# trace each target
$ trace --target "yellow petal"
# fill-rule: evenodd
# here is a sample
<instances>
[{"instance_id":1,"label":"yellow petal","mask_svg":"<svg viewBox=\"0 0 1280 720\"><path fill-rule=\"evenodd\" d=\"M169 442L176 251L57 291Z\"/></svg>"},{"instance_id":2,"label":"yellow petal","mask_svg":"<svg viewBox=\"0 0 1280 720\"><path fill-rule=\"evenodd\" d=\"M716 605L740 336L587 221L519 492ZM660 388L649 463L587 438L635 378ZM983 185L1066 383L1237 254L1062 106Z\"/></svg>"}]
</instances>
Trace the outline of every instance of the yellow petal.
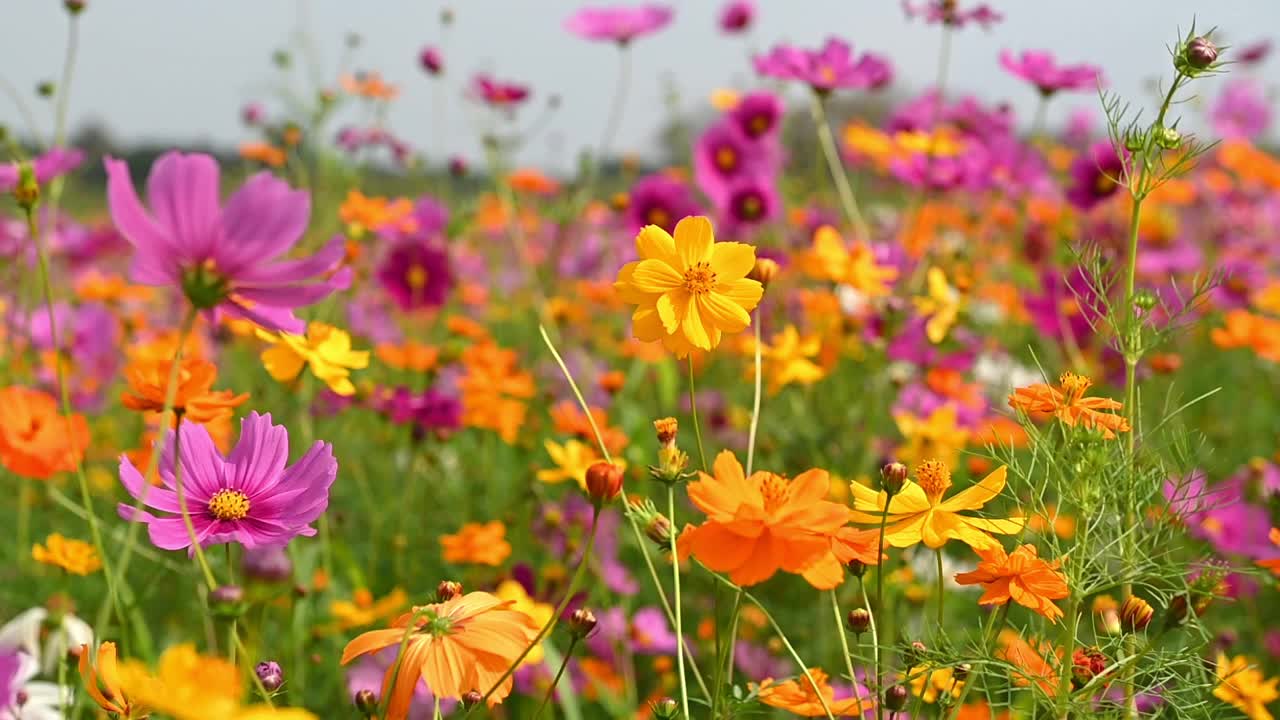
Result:
<instances>
[{"instance_id":1,"label":"yellow petal","mask_svg":"<svg viewBox=\"0 0 1280 720\"><path fill-rule=\"evenodd\" d=\"M711 254L711 266L718 280L727 281L743 278L754 268L756 256L754 247L745 243L729 242L714 243Z\"/></svg>"},{"instance_id":2,"label":"yellow petal","mask_svg":"<svg viewBox=\"0 0 1280 720\"><path fill-rule=\"evenodd\" d=\"M981 481L948 499L940 505L940 509L951 512L980 509L988 502L999 495L1002 491L1006 484L1007 467L1002 466L988 475Z\"/></svg>"},{"instance_id":3,"label":"yellow petal","mask_svg":"<svg viewBox=\"0 0 1280 720\"><path fill-rule=\"evenodd\" d=\"M644 227L636 237L635 241L637 251L642 259L657 259L673 267L679 267L679 257L674 240L670 234L662 228L655 225L649 225Z\"/></svg>"},{"instance_id":4,"label":"yellow petal","mask_svg":"<svg viewBox=\"0 0 1280 720\"><path fill-rule=\"evenodd\" d=\"M297 377L301 372L305 363L305 359L283 343L279 343L262 352L260 356L265 368L272 378L280 382L287 382Z\"/></svg>"},{"instance_id":5,"label":"yellow petal","mask_svg":"<svg viewBox=\"0 0 1280 720\"><path fill-rule=\"evenodd\" d=\"M703 216L688 216L679 221L675 229L675 245L682 261L681 268L688 268L697 263L710 261L714 242L714 232L710 220Z\"/></svg>"},{"instance_id":6,"label":"yellow petal","mask_svg":"<svg viewBox=\"0 0 1280 720\"><path fill-rule=\"evenodd\" d=\"M665 293L683 285L683 277L670 265L660 260L642 260L636 267L631 277L632 283L638 291L648 293Z\"/></svg>"},{"instance_id":7,"label":"yellow petal","mask_svg":"<svg viewBox=\"0 0 1280 720\"><path fill-rule=\"evenodd\" d=\"M732 333L742 332L750 323L750 316L743 308L725 297L712 292L696 296L697 310L708 320L709 324L725 332Z\"/></svg>"}]
</instances>

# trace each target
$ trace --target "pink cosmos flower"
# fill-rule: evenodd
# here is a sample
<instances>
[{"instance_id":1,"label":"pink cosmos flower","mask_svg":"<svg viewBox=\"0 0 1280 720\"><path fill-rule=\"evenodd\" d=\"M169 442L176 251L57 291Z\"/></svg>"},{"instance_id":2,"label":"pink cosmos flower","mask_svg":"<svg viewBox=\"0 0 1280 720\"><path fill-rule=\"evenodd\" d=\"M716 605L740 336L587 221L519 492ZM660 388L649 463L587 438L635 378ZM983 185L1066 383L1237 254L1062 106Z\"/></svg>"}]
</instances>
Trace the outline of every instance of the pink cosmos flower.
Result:
<instances>
[{"instance_id":1,"label":"pink cosmos flower","mask_svg":"<svg viewBox=\"0 0 1280 720\"><path fill-rule=\"evenodd\" d=\"M1003 20L1004 16L984 3L968 9L960 9L957 3L951 0L927 0L918 6L908 0L903 0L902 5L904 11L910 19L921 15L928 24L944 24L954 27L962 27L970 22L975 23L986 29Z\"/></svg>"},{"instance_id":2,"label":"pink cosmos flower","mask_svg":"<svg viewBox=\"0 0 1280 720\"><path fill-rule=\"evenodd\" d=\"M76 169L84 159L84 152L78 149L55 147L31 162L36 181L42 185L57 177L64 175ZM17 185L20 175L19 163L0 163L0 193L10 193Z\"/></svg>"},{"instance_id":3,"label":"pink cosmos flower","mask_svg":"<svg viewBox=\"0 0 1280 720\"><path fill-rule=\"evenodd\" d=\"M179 287L195 307L248 319L267 329L302 333L306 325L292 313L295 308L313 303L350 284L350 268L338 269L345 252L343 238L336 237L312 257L288 260L278 259L297 244L309 222L310 198L305 191L293 190L284 182L265 172L254 175L221 205L219 199L219 166L209 155L168 152L152 165L147 185L150 213L140 203L126 163L109 157L103 159L108 178L107 199L114 225L136 250L132 279L144 285Z\"/></svg>"},{"instance_id":4,"label":"pink cosmos flower","mask_svg":"<svg viewBox=\"0 0 1280 720\"><path fill-rule=\"evenodd\" d=\"M1236 62L1246 65L1255 65L1260 63L1268 57L1272 48L1273 42L1270 37L1254 42L1238 50L1233 49L1232 56Z\"/></svg>"},{"instance_id":5,"label":"pink cosmos flower","mask_svg":"<svg viewBox=\"0 0 1280 720\"><path fill-rule=\"evenodd\" d=\"M732 0L723 6L719 16L719 25L722 31L732 34L741 33L749 29L753 22L756 12L755 3L751 0Z\"/></svg>"},{"instance_id":6,"label":"pink cosmos flower","mask_svg":"<svg viewBox=\"0 0 1280 720\"><path fill-rule=\"evenodd\" d=\"M610 7L584 7L566 21L565 26L568 31L585 39L611 41L625 45L635 38L658 31L670 23L674 13L669 6L655 4L648 4L637 7L618 6Z\"/></svg>"},{"instance_id":7,"label":"pink cosmos flower","mask_svg":"<svg viewBox=\"0 0 1280 720\"><path fill-rule=\"evenodd\" d=\"M337 474L337 464L330 444L318 440L294 465L286 467L289 453L288 432L283 426L273 425L271 415L252 412L242 420L240 440L226 459L216 448L203 425L184 423L180 426L180 467L186 507L200 546L236 542L247 548L284 545L297 536L313 536L317 531L309 526L327 509L330 488ZM151 487L128 458L122 454L118 471L122 485L135 498L143 498L146 507L166 514L159 516L121 502L117 510L123 519L147 523L150 540L156 547L167 550L191 549L191 539L182 519L174 475L173 432L166 434L158 472L164 487Z\"/></svg>"},{"instance_id":8,"label":"pink cosmos flower","mask_svg":"<svg viewBox=\"0 0 1280 720\"><path fill-rule=\"evenodd\" d=\"M1000 65L1011 74L1035 85L1042 95L1049 96L1061 90L1092 90L1102 83L1101 69L1093 65L1086 64L1068 65L1058 65L1052 54L1047 51L1026 50L1017 56L1007 49L1000 52Z\"/></svg>"},{"instance_id":9,"label":"pink cosmos flower","mask_svg":"<svg viewBox=\"0 0 1280 720\"><path fill-rule=\"evenodd\" d=\"M836 89L879 89L888 84L892 78L892 69L888 61L873 53L864 53L855 62L851 45L832 36L819 51L803 50L787 45L777 45L766 55L756 56L753 61L757 73L763 76L807 82L815 91L826 93Z\"/></svg>"},{"instance_id":10,"label":"pink cosmos flower","mask_svg":"<svg viewBox=\"0 0 1280 720\"><path fill-rule=\"evenodd\" d=\"M474 76L471 87L471 94L483 102L493 107L513 108L527 100L531 93L527 86L509 82L500 81L485 73L481 73Z\"/></svg>"},{"instance_id":11,"label":"pink cosmos flower","mask_svg":"<svg viewBox=\"0 0 1280 720\"><path fill-rule=\"evenodd\" d=\"M428 46L421 51L419 57L420 64L427 73L434 76L442 72L444 65L442 54L438 48L433 46Z\"/></svg>"},{"instance_id":12,"label":"pink cosmos flower","mask_svg":"<svg viewBox=\"0 0 1280 720\"><path fill-rule=\"evenodd\" d=\"M1271 111L1265 90L1257 80L1246 76L1242 76L1228 81L1227 85L1216 97L1210 110L1210 120L1215 132L1223 139L1236 139L1255 140L1265 132L1271 121Z\"/></svg>"}]
</instances>

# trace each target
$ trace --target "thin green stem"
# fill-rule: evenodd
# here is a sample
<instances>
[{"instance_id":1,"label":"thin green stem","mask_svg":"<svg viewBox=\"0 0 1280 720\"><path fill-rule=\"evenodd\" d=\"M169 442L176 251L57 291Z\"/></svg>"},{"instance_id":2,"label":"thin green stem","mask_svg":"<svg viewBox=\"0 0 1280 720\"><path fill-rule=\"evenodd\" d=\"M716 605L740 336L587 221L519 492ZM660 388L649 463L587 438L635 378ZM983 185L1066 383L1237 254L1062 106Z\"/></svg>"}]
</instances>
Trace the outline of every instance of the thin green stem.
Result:
<instances>
[{"instance_id":1,"label":"thin green stem","mask_svg":"<svg viewBox=\"0 0 1280 720\"><path fill-rule=\"evenodd\" d=\"M755 312L754 325L754 390L753 407L749 430L746 466L746 475L750 476L753 472L755 448L761 408L762 386L762 347L760 313L758 308Z\"/></svg>"},{"instance_id":2,"label":"thin green stem","mask_svg":"<svg viewBox=\"0 0 1280 720\"><path fill-rule=\"evenodd\" d=\"M871 633L875 673L874 686L870 688L876 699L874 703L877 709L877 716L882 717L881 703L879 698L880 692L881 655L876 615L872 609L866 591L865 583L859 578L859 588L862 602L869 615L869 629Z\"/></svg>"},{"instance_id":3,"label":"thin green stem","mask_svg":"<svg viewBox=\"0 0 1280 720\"><path fill-rule=\"evenodd\" d=\"M945 614L945 583L942 548L935 549L936 571L937 577L936 581L937 601L937 620L940 633L944 624Z\"/></svg>"},{"instance_id":4,"label":"thin green stem","mask_svg":"<svg viewBox=\"0 0 1280 720\"><path fill-rule=\"evenodd\" d=\"M835 625L835 630L840 639L842 651L849 680L853 687L855 699L859 709L858 715L864 707L860 694L852 656L847 636L848 631L845 625L841 612L836 590L834 588L829 591Z\"/></svg>"},{"instance_id":5,"label":"thin green stem","mask_svg":"<svg viewBox=\"0 0 1280 720\"><path fill-rule=\"evenodd\" d=\"M975 685L987 658L993 650L996 641L1007 620L1011 603L1007 602L1002 605L1000 610L992 614L983 633L982 662L975 665L961 690L960 694L955 703L956 711L953 720L959 717L970 689Z\"/></svg>"},{"instance_id":6,"label":"thin green stem","mask_svg":"<svg viewBox=\"0 0 1280 720\"><path fill-rule=\"evenodd\" d=\"M885 505L879 527L878 542L877 546L879 555L883 556L884 550L884 541L889 510L894 494L886 489L886 496ZM884 568L883 557L879 557L876 572L876 610L883 609L883 580ZM882 667L878 639L873 637L876 642L877 650L875 656L875 681L877 694L882 691ZM883 710L881 702L876 702L877 720L883 720ZM875 624L873 620L873 634Z\"/></svg>"},{"instance_id":7,"label":"thin green stem","mask_svg":"<svg viewBox=\"0 0 1280 720\"><path fill-rule=\"evenodd\" d=\"M684 659L684 641L682 619L682 602L680 572L680 565L676 545L676 534L675 497L674 484L668 484L667 491L668 518L671 524L672 530L669 535L669 542L672 561L673 591L672 599L674 608L675 620L674 626L678 648L677 657L677 672L679 684L683 717L690 718L689 705Z\"/></svg>"},{"instance_id":8,"label":"thin green stem","mask_svg":"<svg viewBox=\"0 0 1280 720\"><path fill-rule=\"evenodd\" d=\"M172 472L174 479L175 491L181 517L191 543L191 547L198 564L203 574L209 590L214 590L217 586L216 578L212 572L205 556L191 517L186 499L183 481L181 475L180 442L182 417L179 413L175 419L175 425L173 433L174 457Z\"/></svg>"},{"instance_id":9,"label":"thin green stem","mask_svg":"<svg viewBox=\"0 0 1280 720\"><path fill-rule=\"evenodd\" d=\"M56 90L57 94L57 100L55 114L55 127L53 141L54 146L60 146L65 142L70 90L76 64L78 49L79 22L77 14L72 14L69 20L67 41L60 85Z\"/></svg>"},{"instance_id":10,"label":"thin green stem","mask_svg":"<svg viewBox=\"0 0 1280 720\"><path fill-rule=\"evenodd\" d=\"M543 698L537 710L533 716L533 720L538 720L551 700L572 656L578 642L578 638L575 634L569 645L556 673Z\"/></svg>"},{"instance_id":11,"label":"thin green stem","mask_svg":"<svg viewBox=\"0 0 1280 720\"><path fill-rule=\"evenodd\" d=\"M703 442L698 414L694 373L693 357L691 353L688 357L688 370L689 384L688 395L691 407L691 413L698 450L703 471L709 471L709 466Z\"/></svg>"},{"instance_id":12,"label":"thin green stem","mask_svg":"<svg viewBox=\"0 0 1280 720\"><path fill-rule=\"evenodd\" d=\"M1056 695L1057 699L1055 713L1056 717L1066 720L1069 710L1069 699L1072 675L1069 669L1075 640L1079 613L1080 601L1076 594L1072 593L1067 602L1063 626L1059 636L1058 643L1065 653L1059 672L1060 677Z\"/></svg>"},{"instance_id":13,"label":"thin green stem","mask_svg":"<svg viewBox=\"0 0 1280 720\"><path fill-rule=\"evenodd\" d=\"M22 568L31 552L30 522L31 514L31 507L34 501L34 493L31 480L21 476L15 476L19 485L16 530L15 562Z\"/></svg>"},{"instance_id":14,"label":"thin green stem","mask_svg":"<svg viewBox=\"0 0 1280 720\"><path fill-rule=\"evenodd\" d=\"M870 238L869 228L862 215L851 187L829 125L825 107L826 101L822 94L814 92L811 104L811 112L817 135L827 163L830 174L836 186L845 215L854 228L860 241L866 241Z\"/></svg>"},{"instance_id":15,"label":"thin green stem","mask_svg":"<svg viewBox=\"0 0 1280 720\"><path fill-rule=\"evenodd\" d=\"M433 698L433 720L442 720L441 699L438 695Z\"/></svg>"}]
</instances>

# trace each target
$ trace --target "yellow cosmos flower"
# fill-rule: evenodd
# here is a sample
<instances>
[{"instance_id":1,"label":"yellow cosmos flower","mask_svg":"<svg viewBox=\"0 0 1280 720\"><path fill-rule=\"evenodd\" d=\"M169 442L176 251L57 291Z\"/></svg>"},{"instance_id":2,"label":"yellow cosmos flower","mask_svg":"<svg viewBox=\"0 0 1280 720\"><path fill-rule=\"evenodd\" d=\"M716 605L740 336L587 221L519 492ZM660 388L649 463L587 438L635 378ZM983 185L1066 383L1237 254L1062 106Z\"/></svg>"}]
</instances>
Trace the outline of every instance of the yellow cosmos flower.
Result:
<instances>
[{"instance_id":1,"label":"yellow cosmos flower","mask_svg":"<svg viewBox=\"0 0 1280 720\"><path fill-rule=\"evenodd\" d=\"M922 542L931 549L941 548L948 540L958 540L975 549L998 547L999 543L988 533L1013 534L1021 530L1025 522L1023 518L991 519L971 517L960 512L978 510L1001 493L1006 483L1006 468L1002 466L973 486L944 501L942 497L952 485L950 469L938 460L928 460L916 469L916 481L907 480L899 493L894 495L887 509L885 544L893 547L906 548ZM886 511L886 494L855 483L850 486L855 498L855 510L852 514L853 522L879 526Z\"/></svg>"},{"instance_id":2,"label":"yellow cosmos flower","mask_svg":"<svg viewBox=\"0 0 1280 720\"><path fill-rule=\"evenodd\" d=\"M559 483L570 479L575 480L584 491L586 490L586 473L589 467L603 459L597 452L594 447L575 439L571 439L561 445L550 440L544 441L544 446L556 467L540 470L536 474L537 480L548 483ZM619 459L613 463L625 471L626 462Z\"/></svg>"},{"instance_id":3,"label":"yellow cosmos flower","mask_svg":"<svg viewBox=\"0 0 1280 720\"><path fill-rule=\"evenodd\" d=\"M821 337L817 335L801 336L795 326L789 324L781 332L774 335L771 344L761 344L762 371L768 379L768 390L772 395L788 384L796 383L807 386L821 380L826 374L825 370L810 359L819 356L822 344ZM750 366L747 370L748 375L753 377L754 371ZM754 352L754 347L749 347L749 351Z\"/></svg>"},{"instance_id":4,"label":"yellow cosmos flower","mask_svg":"<svg viewBox=\"0 0 1280 720\"><path fill-rule=\"evenodd\" d=\"M70 573L83 576L96 572L103 566L94 546L83 541L66 538L57 532L47 537L44 545L37 544L32 547L32 558L37 562L58 567Z\"/></svg>"},{"instance_id":5,"label":"yellow cosmos flower","mask_svg":"<svg viewBox=\"0 0 1280 720\"><path fill-rule=\"evenodd\" d=\"M1218 683L1213 692L1214 696L1230 704L1239 710L1251 720L1273 720L1273 716L1268 710L1266 706L1280 697L1280 692L1277 688L1280 678L1267 679L1252 660L1244 656L1229 658L1220 652L1217 657L1216 672Z\"/></svg>"},{"instance_id":6,"label":"yellow cosmos flower","mask_svg":"<svg viewBox=\"0 0 1280 720\"><path fill-rule=\"evenodd\" d=\"M310 322L305 336L285 332L273 333L259 329L258 336L274 344L260 355L265 368L274 379L280 382L289 382L297 378L305 366L309 366L312 373L338 395L347 396L354 394L355 388L349 377L351 369L362 369L369 365L369 351L352 351L351 338L344 330L319 322Z\"/></svg>"},{"instance_id":7,"label":"yellow cosmos flower","mask_svg":"<svg viewBox=\"0 0 1280 720\"><path fill-rule=\"evenodd\" d=\"M207 720L211 718L233 718L238 709L243 690L239 672L235 665L220 657L199 654L193 644L182 644L167 648L159 658L156 671L153 675L139 660L126 660L120 666L121 684L126 696L134 699L137 705L179 720Z\"/></svg>"},{"instance_id":8,"label":"yellow cosmos flower","mask_svg":"<svg viewBox=\"0 0 1280 720\"><path fill-rule=\"evenodd\" d=\"M494 595L500 599L512 603L510 609L524 613L531 618L531 624L537 627L542 627L549 621L554 613L554 608L551 604L537 602L529 596L522 585L518 581L509 579L502 582L494 591ZM541 644L531 650L522 662L521 666L539 664L543 659L543 649Z\"/></svg>"},{"instance_id":9,"label":"yellow cosmos flower","mask_svg":"<svg viewBox=\"0 0 1280 720\"><path fill-rule=\"evenodd\" d=\"M890 295L889 284L899 276L895 267L878 265L870 247L863 243L858 243L851 248L847 247L837 230L829 226L822 226L815 232L810 250L802 254L800 260L801 269L813 277L847 285L872 298Z\"/></svg>"},{"instance_id":10,"label":"yellow cosmos flower","mask_svg":"<svg viewBox=\"0 0 1280 720\"><path fill-rule=\"evenodd\" d=\"M908 412L895 413L894 419L899 431L905 437L905 443L896 449L896 456L907 465L915 465L929 458L937 458L950 467L958 463L960 452L969 440L970 432L957 424L957 410L955 405L948 403L935 410L925 419Z\"/></svg>"},{"instance_id":11,"label":"yellow cosmos flower","mask_svg":"<svg viewBox=\"0 0 1280 720\"><path fill-rule=\"evenodd\" d=\"M912 694L920 698L923 702L931 704L936 703L940 695L950 694L954 698L958 698L963 692L964 682L955 678L952 667L933 669L926 665L917 665L909 670L903 679L908 679Z\"/></svg>"},{"instance_id":12,"label":"yellow cosmos flower","mask_svg":"<svg viewBox=\"0 0 1280 720\"><path fill-rule=\"evenodd\" d=\"M730 242L715 243L711 221L705 217L685 217L676 225L674 237L655 225L646 226L637 236L636 244L641 260L629 263L620 270L615 286L622 300L637 306L632 318L634 337L644 342L662 340L666 348L683 358L693 349L711 350L719 344L724 334L741 333L750 323L749 313L759 302L764 289L760 283L746 277L755 265L755 250L750 245Z\"/></svg>"},{"instance_id":13,"label":"yellow cosmos flower","mask_svg":"<svg viewBox=\"0 0 1280 720\"><path fill-rule=\"evenodd\" d=\"M927 272L927 296L914 298L914 303L919 316L928 318L926 325L926 333L930 341L935 344L942 342L956 322L961 307L962 297L959 291L948 283L945 273L940 268L932 267Z\"/></svg>"}]
</instances>

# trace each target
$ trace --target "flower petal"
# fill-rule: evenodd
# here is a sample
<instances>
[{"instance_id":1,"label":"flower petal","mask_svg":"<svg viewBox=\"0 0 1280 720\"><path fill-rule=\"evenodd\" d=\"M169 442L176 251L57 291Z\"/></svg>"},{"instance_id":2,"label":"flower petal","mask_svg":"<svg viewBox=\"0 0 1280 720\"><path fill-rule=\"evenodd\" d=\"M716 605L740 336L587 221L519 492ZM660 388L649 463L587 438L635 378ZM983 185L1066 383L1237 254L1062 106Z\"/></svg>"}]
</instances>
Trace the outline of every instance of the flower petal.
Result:
<instances>
[{"instance_id":1,"label":"flower petal","mask_svg":"<svg viewBox=\"0 0 1280 720\"><path fill-rule=\"evenodd\" d=\"M679 221L675 229L675 245L681 259L681 267L686 269L700 262L710 262L714 243L714 233L712 225L709 219L703 216L688 216Z\"/></svg>"}]
</instances>

